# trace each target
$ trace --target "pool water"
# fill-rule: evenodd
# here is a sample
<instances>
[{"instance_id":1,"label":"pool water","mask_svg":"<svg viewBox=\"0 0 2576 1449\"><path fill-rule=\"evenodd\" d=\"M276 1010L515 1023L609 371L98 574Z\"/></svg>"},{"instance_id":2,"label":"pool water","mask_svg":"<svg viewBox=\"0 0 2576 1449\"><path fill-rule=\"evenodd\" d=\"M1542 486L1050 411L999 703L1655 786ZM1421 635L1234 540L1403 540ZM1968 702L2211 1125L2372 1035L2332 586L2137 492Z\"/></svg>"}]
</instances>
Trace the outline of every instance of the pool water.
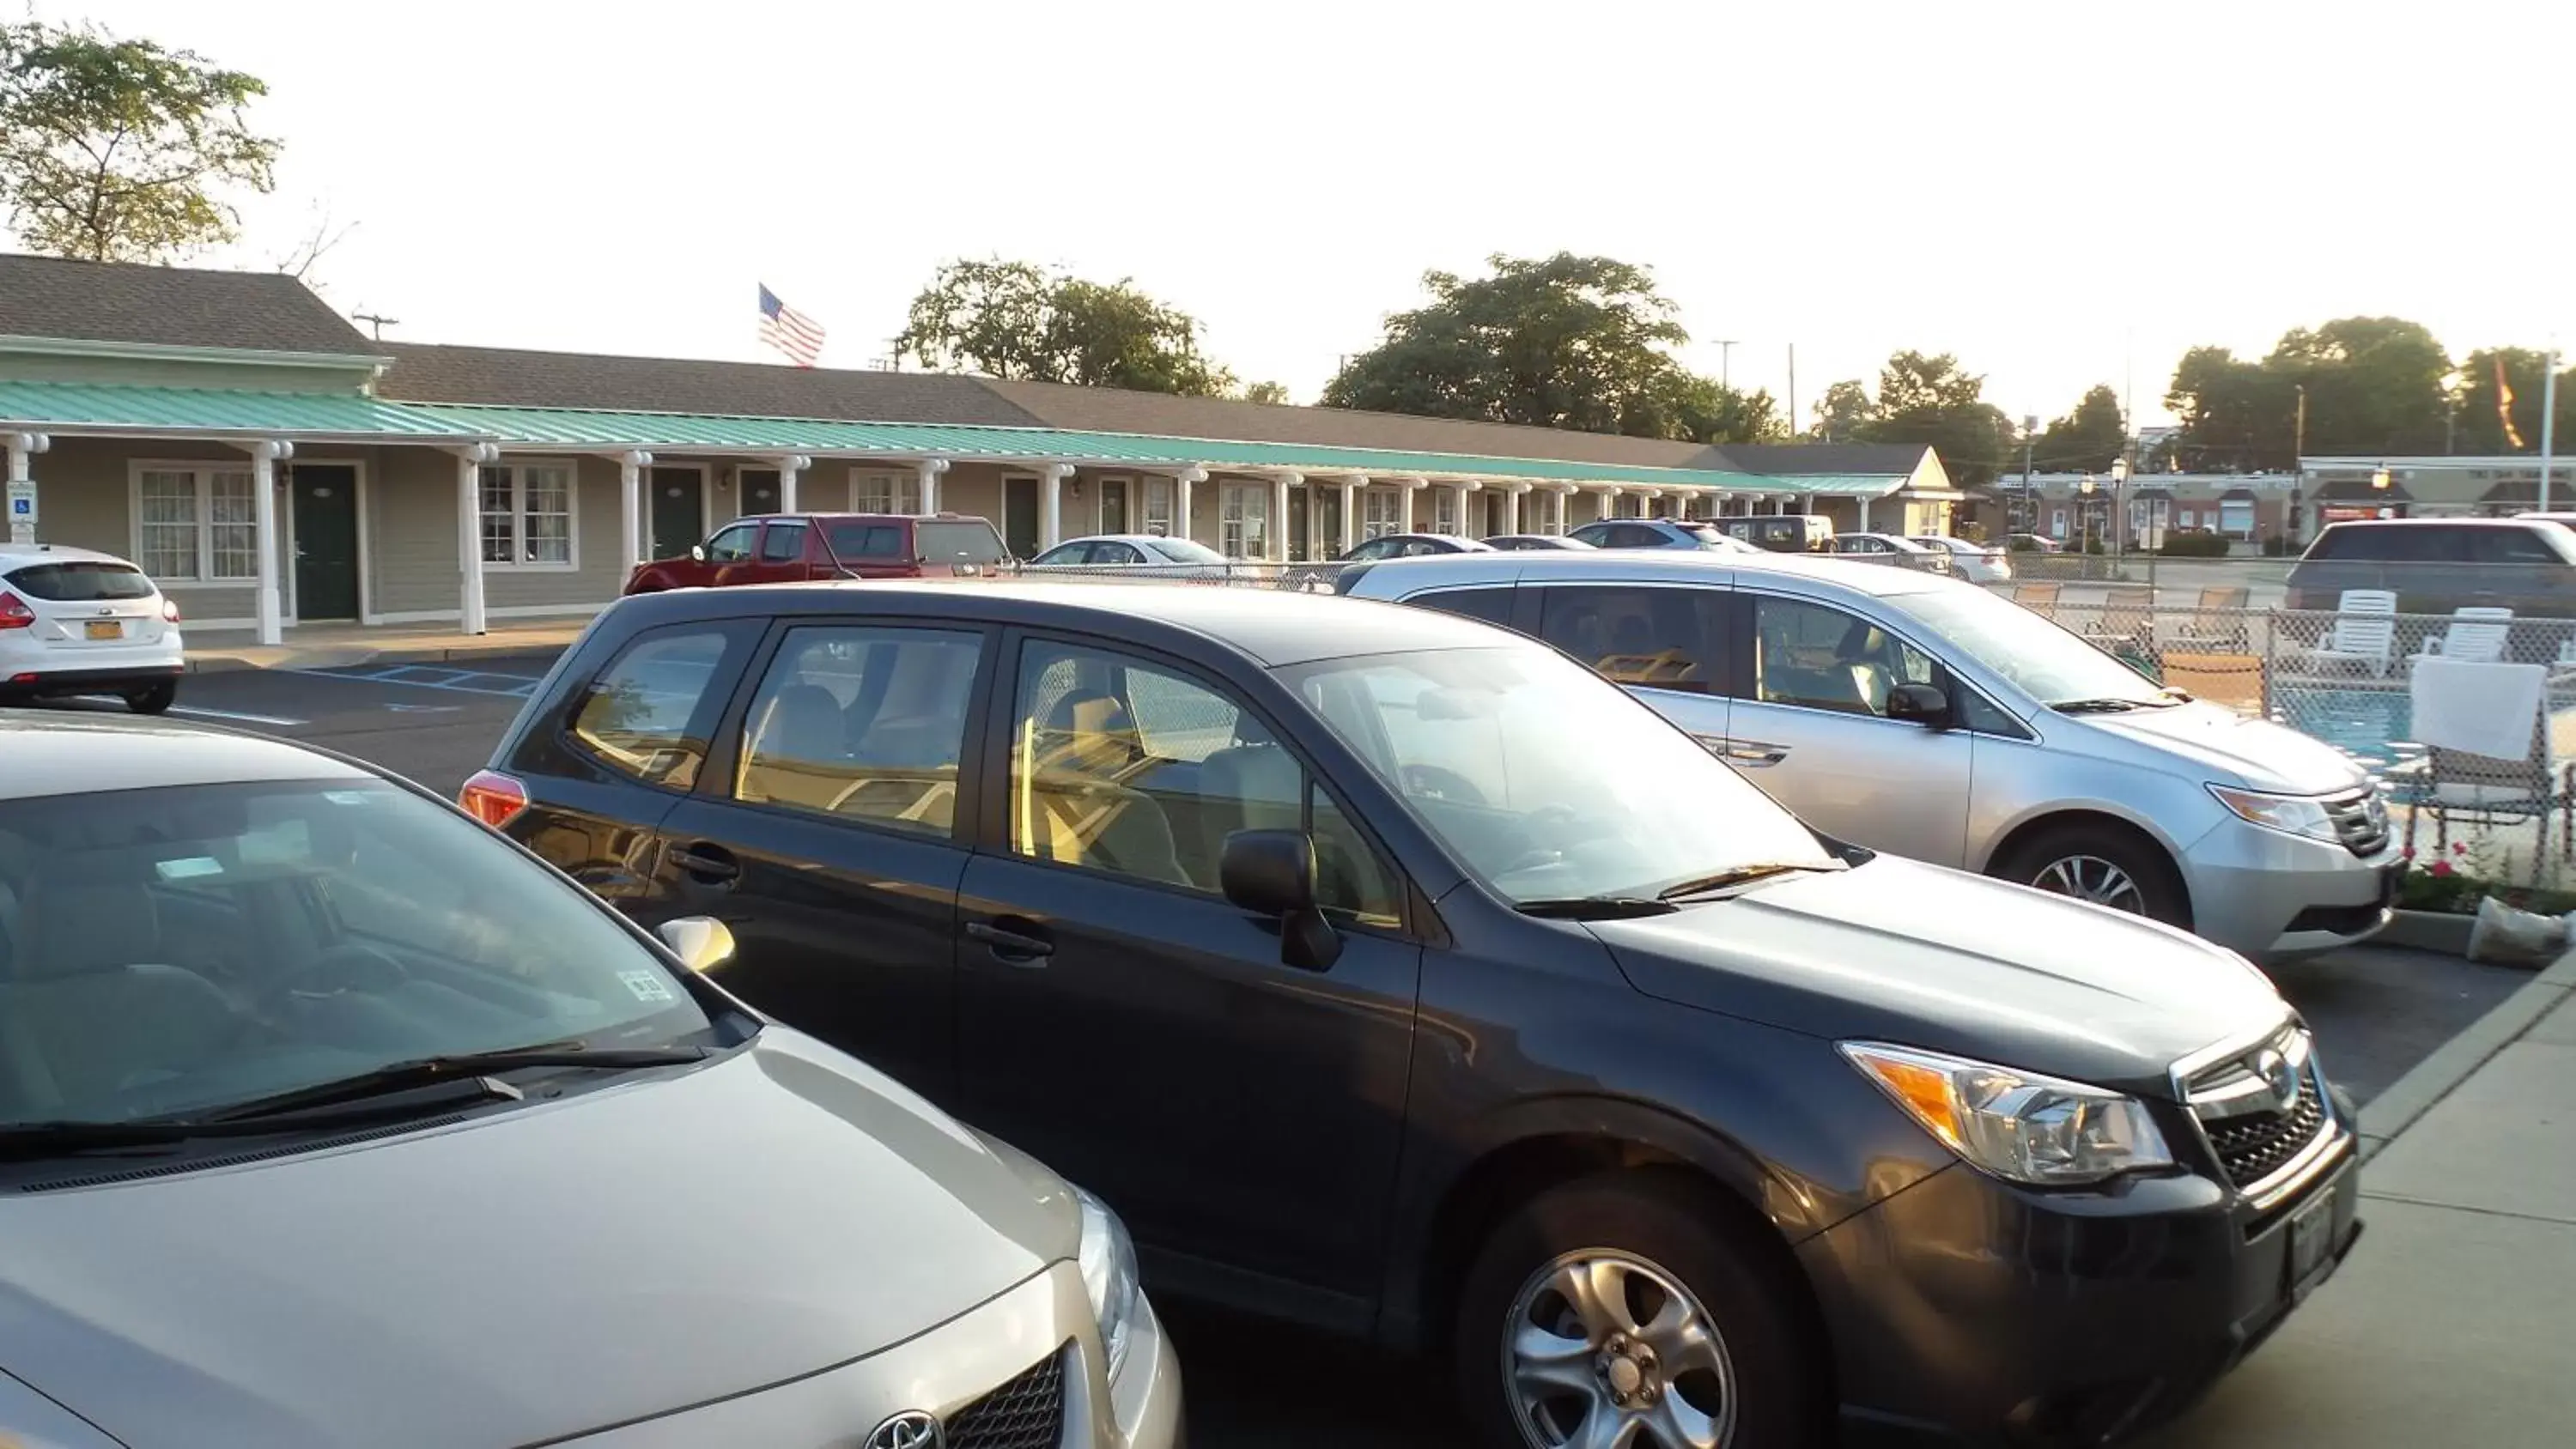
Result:
<instances>
[{"instance_id":1,"label":"pool water","mask_svg":"<svg viewBox=\"0 0 2576 1449\"><path fill-rule=\"evenodd\" d=\"M2349 755L2374 774L2420 752L2408 742L2411 734L2411 699L2405 690L2301 686L2276 691L2271 710L2272 721L2313 736Z\"/></svg>"}]
</instances>

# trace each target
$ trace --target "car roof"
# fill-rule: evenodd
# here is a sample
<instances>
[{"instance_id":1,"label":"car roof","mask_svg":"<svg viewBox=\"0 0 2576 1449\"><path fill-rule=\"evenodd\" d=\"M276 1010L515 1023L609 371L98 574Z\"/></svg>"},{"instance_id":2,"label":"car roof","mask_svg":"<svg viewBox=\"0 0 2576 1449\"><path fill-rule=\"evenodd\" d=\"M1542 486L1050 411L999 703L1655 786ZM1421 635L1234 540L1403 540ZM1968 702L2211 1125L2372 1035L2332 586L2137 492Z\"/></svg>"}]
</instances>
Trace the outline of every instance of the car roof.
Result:
<instances>
[{"instance_id":1,"label":"car roof","mask_svg":"<svg viewBox=\"0 0 2576 1449\"><path fill-rule=\"evenodd\" d=\"M0 566L14 566L34 562L104 562L131 565L129 560L106 552L58 544L21 544L0 542Z\"/></svg>"},{"instance_id":2,"label":"car roof","mask_svg":"<svg viewBox=\"0 0 2576 1449\"><path fill-rule=\"evenodd\" d=\"M1119 542L1133 544L1160 544L1174 541L1170 536L1138 533L1084 535L1065 539L1052 547L1059 548L1078 543L1101 542Z\"/></svg>"},{"instance_id":3,"label":"car roof","mask_svg":"<svg viewBox=\"0 0 2576 1449\"><path fill-rule=\"evenodd\" d=\"M186 722L62 711L0 710L0 755L10 767L0 771L0 800L180 786L296 780L366 780L378 777L367 769L281 740Z\"/></svg>"},{"instance_id":4,"label":"car roof","mask_svg":"<svg viewBox=\"0 0 2576 1449\"><path fill-rule=\"evenodd\" d=\"M1517 582L1607 582L1630 576L1641 582L1691 582L1712 572L1725 576L1791 575L1866 595L1890 596L1978 586L1927 572L1817 555L1653 550L1596 549L1589 551L1514 551L1472 556L1417 556L1352 566L1365 569L1358 578L1393 580L1406 587L1453 583L1463 586Z\"/></svg>"},{"instance_id":5,"label":"car roof","mask_svg":"<svg viewBox=\"0 0 2576 1449\"><path fill-rule=\"evenodd\" d=\"M2328 529L2373 530L2437 525L2454 527L2499 528L2528 527L2543 520L2536 516L2525 515L2509 518L2449 517L2347 520L2327 524Z\"/></svg>"},{"instance_id":6,"label":"car roof","mask_svg":"<svg viewBox=\"0 0 2576 1449\"><path fill-rule=\"evenodd\" d=\"M823 512L797 511L797 512L743 515L720 526L731 526L738 523L774 522L846 522L876 524L906 524L929 522L990 523L982 515L949 513L919 514L863 513L829 511Z\"/></svg>"},{"instance_id":7,"label":"car roof","mask_svg":"<svg viewBox=\"0 0 2576 1449\"><path fill-rule=\"evenodd\" d=\"M1194 587L1178 583L1128 582L1106 577L1096 580L1009 581L994 579L875 580L741 586L710 590L675 590L623 599L601 618L634 617L638 628L699 618L859 614L918 617L946 622L1092 631L1141 645L1187 652L1193 640L1210 641L1267 668L1331 658L1459 647L1507 647L1513 639L1486 625L1440 613L1327 594L1259 587ZM1474 558L1515 557L1492 551Z\"/></svg>"}]
</instances>

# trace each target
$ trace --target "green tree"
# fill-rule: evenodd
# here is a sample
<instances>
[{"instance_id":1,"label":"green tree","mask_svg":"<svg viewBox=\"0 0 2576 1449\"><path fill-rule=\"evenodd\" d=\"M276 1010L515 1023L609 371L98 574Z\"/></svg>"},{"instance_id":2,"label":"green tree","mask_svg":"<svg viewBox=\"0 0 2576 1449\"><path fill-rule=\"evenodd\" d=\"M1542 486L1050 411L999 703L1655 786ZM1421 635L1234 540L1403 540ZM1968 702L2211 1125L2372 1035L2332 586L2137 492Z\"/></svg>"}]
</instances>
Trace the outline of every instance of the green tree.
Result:
<instances>
[{"instance_id":1,"label":"green tree","mask_svg":"<svg viewBox=\"0 0 2576 1449\"><path fill-rule=\"evenodd\" d=\"M2542 438L2541 421L2546 391L2546 354L2536 349L2510 347L2473 351L2461 361L2455 399L2456 433L2452 441L2453 451L2466 454L2506 454L2538 451ZM2576 447L2576 369L2559 373L2554 444L2563 450ZM2499 363L2510 398L2511 431L2505 429L2498 389Z\"/></svg>"},{"instance_id":2,"label":"green tree","mask_svg":"<svg viewBox=\"0 0 2576 1449\"><path fill-rule=\"evenodd\" d=\"M2164 403L2181 423L2175 451L2182 467L2195 472L2286 471L2295 467L2296 383L2263 364L2239 359L2227 347L2206 346L2190 349L2179 362Z\"/></svg>"},{"instance_id":3,"label":"green tree","mask_svg":"<svg viewBox=\"0 0 2576 1449\"><path fill-rule=\"evenodd\" d=\"M1844 443L1864 440L1869 426L1876 416L1876 406L1864 382L1858 379L1847 379L1830 384L1813 410L1815 424L1808 434L1808 440L1827 443Z\"/></svg>"},{"instance_id":4,"label":"green tree","mask_svg":"<svg viewBox=\"0 0 2576 1449\"><path fill-rule=\"evenodd\" d=\"M1257 381L1243 386L1240 396L1245 401L1275 405L1287 405L1290 401L1288 389L1284 384L1274 381Z\"/></svg>"},{"instance_id":5,"label":"green tree","mask_svg":"<svg viewBox=\"0 0 2576 1449\"><path fill-rule=\"evenodd\" d=\"M156 263L237 236L238 213L223 197L230 187L269 192L280 143L249 130L244 109L267 89L256 76L218 68L193 52L168 50L149 41L115 39L96 31L28 23L0 24L0 206L20 244L34 251L89 260Z\"/></svg>"},{"instance_id":6,"label":"green tree","mask_svg":"<svg viewBox=\"0 0 2576 1449\"><path fill-rule=\"evenodd\" d=\"M1618 431L1624 434L1703 443L1769 443L1785 440L1788 429L1767 389L1745 393L1676 366L1656 376L1625 406Z\"/></svg>"},{"instance_id":7,"label":"green tree","mask_svg":"<svg viewBox=\"0 0 2576 1449\"><path fill-rule=\"evenodd\" d=\"M1971 487L1992 483L2008 456L2017 458L2018 436L2009 417L1982 397L1984 377L1966 372L1951 353L1928 356L1914 350L1895 353L1882 369L1873 414L1862 429L1862 440L1885 443L1920 443L1934 448L1953 482Z\"/></svg>"},{"instance_id":8,"label":"green tree","mask_svg":"<svg viewBox=\"0 0 2576 1449\"><path fill-rule=\"evenodd\" d=\"M1491 276L1469 279L1438 271L1426 274L1427 305L1389 317L1380 344L1348 361L1323 391L1323 405L1599 432L1706 440L1706 435L1738 428L1762 428L1770 406L1691 376L1667 350L1688 340L1671 302L1655 291L1649 269L1608 258L1561 253L1544 259L1490 258Z\"/></svg>"},{"instance_id":9,"label":"green tree","mask_svg":"<svg viewBox=\"0 0 2576 1449\"><path fill-rule=\"evenodd\" d=\"M1126 280L1103 285L1021 262L989 261L961 260L943 266L911 303L906 329L894 339L895 352L933 371L971 371L995 378L1054 382L1201 396L1229 396L1237 386L1233 375L1200 352L1201 325L1195 318L1141 293Z\"/></svg>"},{"instance_id":10,"label":"green tree","mask_svg":"<svg viewBox=\"0 0 2576 1449\"><path fill-rule=\"evenodd\" d=\"M2072 413L2049 424L2033 448L2035 467L2045 471L2105 472L2127 446L2127 428L2117 393L2107 385L2097 385L2088 390Z\"/></svg>"},{"instance_id":11,"label":"green tree","mask_svg":"<svg viewBox=\"0 0 2576 1449\"><path fill-rule=\"evenodd\" d=\"M2434 455L2444 451L2452 365L2442 345L2420 324L2389 317L2349 317L2285 334L2263 366L2294 388L2305 387L2307 397L2306 452L2311 455Z\"/></svg>"}]
</instances>

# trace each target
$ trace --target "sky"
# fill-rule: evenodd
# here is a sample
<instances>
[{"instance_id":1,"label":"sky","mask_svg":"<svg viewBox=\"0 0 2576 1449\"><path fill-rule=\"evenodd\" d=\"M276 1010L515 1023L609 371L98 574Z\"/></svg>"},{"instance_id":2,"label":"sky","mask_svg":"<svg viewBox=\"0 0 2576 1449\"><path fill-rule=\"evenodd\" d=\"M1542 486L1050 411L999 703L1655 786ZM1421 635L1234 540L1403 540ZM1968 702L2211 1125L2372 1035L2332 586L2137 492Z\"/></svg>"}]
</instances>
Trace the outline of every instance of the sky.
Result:
<instances>
[{"instance_id":1,"label":"sky","mask_svg":"<svg viewBox=\"0 0 2576 1449\"><path fill-rule=\"evenodd\" d=\"M275 194L245 202L243 242L202 262L272 266L325 222L339 237L313 276L340 309L388 316L387 338L755 361L758 284L829 329L824 366L872 366L936 267L959 256L1022 258L1137 287L1200 318L1214 359L1311 402L1342 359L1375 343L1385 315L1419 304L1424 271L1477 272L1490 254L1597 253L1648 265L1689 331L1688 364L1787 400L1792 347L1801 421L1835 379L1870 378L1894 349L1954 352L2009 414L2063 415L2094 382L2120 388L2153 425L2176 358L2199 343L2261 355L2285 329L2358 313L2415 318L2450 346L2546 345L2576 318L2545 257L2567 240L2576 199L2558 180L2576 7L2461 0L2436 8L2297 0L1764 4L1402 0L979 2L487 0L0 0L0 7L184 47L268 82L253 123L286 143Z\"/></svg>"}]
</instances>

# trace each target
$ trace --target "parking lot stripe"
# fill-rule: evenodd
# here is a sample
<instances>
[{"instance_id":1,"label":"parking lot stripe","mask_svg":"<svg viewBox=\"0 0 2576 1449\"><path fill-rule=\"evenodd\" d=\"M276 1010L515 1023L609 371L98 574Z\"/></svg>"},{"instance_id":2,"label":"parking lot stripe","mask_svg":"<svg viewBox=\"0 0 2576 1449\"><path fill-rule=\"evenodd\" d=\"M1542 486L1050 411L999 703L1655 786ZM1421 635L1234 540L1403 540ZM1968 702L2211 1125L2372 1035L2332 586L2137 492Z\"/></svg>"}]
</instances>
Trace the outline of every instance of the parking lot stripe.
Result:
<instances>
[{"instance_id":1,"label":"parking lot stripe","mask_svg":"<svg viewBox=\"0 0 2576 1449\"><path fill-rule=\"evenodd\" d=\"M414 664L395 664L328 669L297 670L293 673L348 681L398 685L497 697L525 699L541 681L528 676Z\"/></svg>"},{"instance_id":2,"label":"parking lot stripe","mask_svg":"<svg viewBox=\"0 0 2576 1449\"><path fill-rule=\"evenodd\" d=\"M298 727L307 724L305 720L174 704L167 712L190 717L282 727Z\"/></svg>"}]
</instances>

